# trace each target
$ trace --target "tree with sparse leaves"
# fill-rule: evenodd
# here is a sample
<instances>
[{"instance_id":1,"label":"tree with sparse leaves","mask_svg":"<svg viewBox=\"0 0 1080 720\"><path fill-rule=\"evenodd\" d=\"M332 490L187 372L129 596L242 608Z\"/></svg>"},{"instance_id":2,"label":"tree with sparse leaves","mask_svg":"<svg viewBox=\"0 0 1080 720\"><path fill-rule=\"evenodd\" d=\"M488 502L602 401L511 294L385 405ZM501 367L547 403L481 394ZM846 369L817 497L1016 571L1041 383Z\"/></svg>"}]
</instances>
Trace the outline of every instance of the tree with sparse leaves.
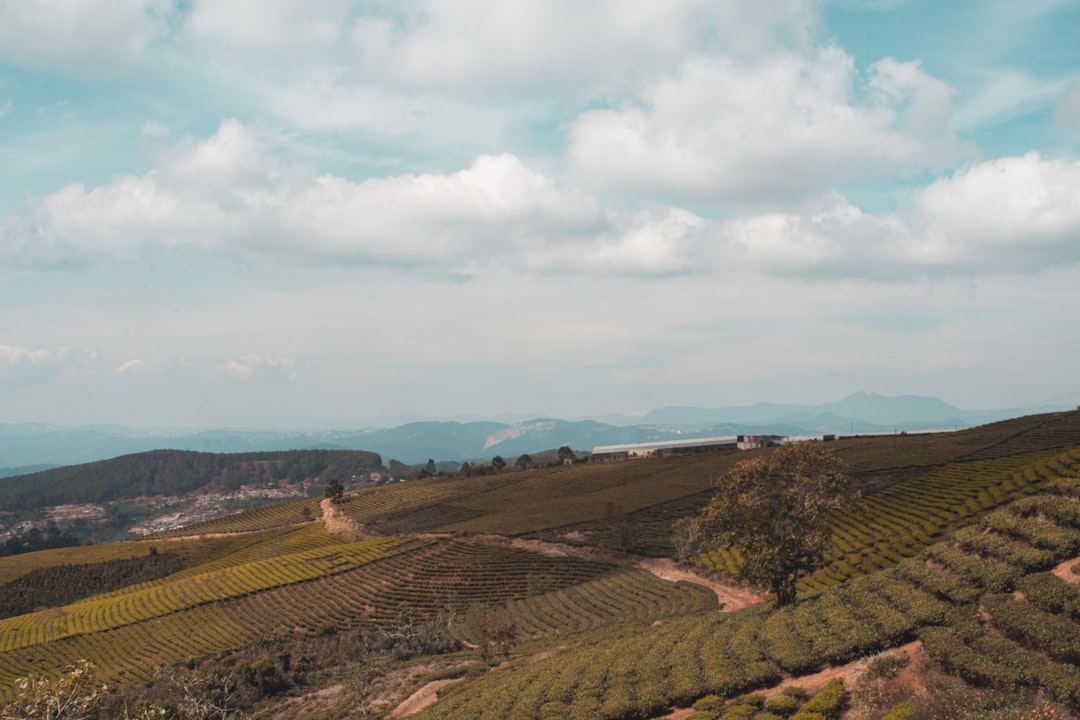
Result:
<instances>
[{"instance_id":1,"label":"tree with sparse leaves","mask_svg":"<svg viewBox=\"0 0 1080 720\"><path fill-rule=\"evenodd\" d=\"M804 442L779 447L771 453L738 463L716 482L714 497L697 518L706 545L713 547L737 547L745 560L740 570L741 576L770 587L779 606L794 604L796 594L796 583L800 573L811 571L819 565L831 542L831 531L828 521L828 513L850 506L856 498L841 461L822 443Z\"/></svg>"},{"instance_id":2,"label":"tree with sparse leaves","mask_svg":"<svg viewBox=\"0 0 1080 720\"><path fill-rule=\"evenodd\" d=\"M344 485L336 478L332 478L328 483L325 490L325 497L336 503L342 503L344 499Z\"/></svg>"},{"instance_id":3,"label":"tree with sparse leaves","mask_svg":"<svg viewBox=\"0 0 1080 720\"><path fill-rule=\"evenodd\" d=\"M575 454L568 444L558 448L558 458L561 463L565 464L568 462L574 462L576 458Z\"/></svg>"},{"instance_id":4,"label":"tree with sparse leaves","mask_svg":"<svg viewBox=\"0 0 1080 720\"><path fill-rule=\"evenodd\" d=\"M492 467L497 470L503 470L506 466L506 460L499 455L493 457L491 463Z\"/></svg>"},{"instance_id":5,"label":"tree with sparse leaves","mask_svg":"<svg viewBox=\"0 0 1080 720\"><path fill-rule=\"evenodd\" d=\"M515 469L527 469L532 462L532 459L530 455L526 453L518 457L515 463Z\"/></svg>"}]
</instances>

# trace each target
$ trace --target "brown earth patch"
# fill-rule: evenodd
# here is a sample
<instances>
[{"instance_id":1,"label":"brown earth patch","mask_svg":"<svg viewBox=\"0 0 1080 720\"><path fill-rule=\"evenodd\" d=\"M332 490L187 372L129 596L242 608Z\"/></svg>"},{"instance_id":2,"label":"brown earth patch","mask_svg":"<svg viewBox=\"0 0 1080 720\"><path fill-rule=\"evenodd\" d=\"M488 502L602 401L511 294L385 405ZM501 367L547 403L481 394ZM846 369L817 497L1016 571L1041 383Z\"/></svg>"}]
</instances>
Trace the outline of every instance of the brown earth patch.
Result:
<instances>
[{"instance_id":1,"label":"brown earth patch","mask_svg":"<svg viewBox=\"0 0 1080 720\"><path fill-rule=\"evenodd\" d=\"M1073 567L1080 563L1080 557L1076 557L1069 560L1064 561L1054 568L1053 574L1068 584L1080 586L1080 574L1073 572Z\"/></svg>"},{"instance_id":2,"label":"brown earth patch","mask_svg":"<svg viewBox=\"0 0 1080 720\"><path fill-rule=\"evenodd\" d=\"M404 720L419 712L432 704L437 700L438 692L447 687L459 682L465 678L458 678L454 679L446 679L429 682L411 695L386 716L386 720Z\"/></svg>"},{"instance_id":3,"label":"brown earth patch","mask_svg":"<svg viewBox=\"0 0 1080 720\"><path fill-rule=\"evenodd\" d=\"M350 518L329 498L325 498L319 503L322 511L322 519L328 532L348 542L355 542L366 536L362 525Z\"/></svg>"}]
</instances>

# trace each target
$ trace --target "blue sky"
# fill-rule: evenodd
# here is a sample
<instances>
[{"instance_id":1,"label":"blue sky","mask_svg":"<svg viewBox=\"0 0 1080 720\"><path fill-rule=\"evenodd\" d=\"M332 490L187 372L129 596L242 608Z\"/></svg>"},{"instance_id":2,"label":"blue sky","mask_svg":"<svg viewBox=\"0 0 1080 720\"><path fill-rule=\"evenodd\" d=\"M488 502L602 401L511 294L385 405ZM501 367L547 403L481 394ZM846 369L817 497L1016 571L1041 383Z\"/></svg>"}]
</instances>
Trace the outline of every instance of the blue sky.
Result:
<instances>
[{"instance_id":1,"label":"blue sky","mask_svg":"<svg viewBox=\"0 0 1080 720\"><path fill-rule=\"evenodd\" d=\"M937 396L967 409L1080 402L1080 282L1080 2L1030 2L611 0L432 0L411 2L262 0L0 0L0 422L117 423L138 426L350 427L380 416L546 415L563 417L642 412L661 406L833 401L858 390Z\"/></svg>"}]
</instances>

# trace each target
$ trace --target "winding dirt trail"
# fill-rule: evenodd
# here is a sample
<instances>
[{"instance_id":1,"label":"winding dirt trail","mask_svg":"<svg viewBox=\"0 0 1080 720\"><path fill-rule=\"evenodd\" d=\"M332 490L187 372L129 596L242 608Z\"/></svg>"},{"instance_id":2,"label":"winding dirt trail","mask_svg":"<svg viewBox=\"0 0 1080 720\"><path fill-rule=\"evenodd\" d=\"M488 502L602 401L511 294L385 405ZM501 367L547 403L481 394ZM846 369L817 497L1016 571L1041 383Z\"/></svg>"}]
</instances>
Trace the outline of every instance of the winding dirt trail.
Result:
<instances>
[{"instance_id":1,"label":"winding dirt trail","mask_svg":"<svg viewBox=\"0 0 1080 720\"><path fill-rule=\"evenodd\" d=\"M423 686L395 708L390 714L386 716L386 720L404 720L419 712L435 702L439 691L462 680L463 678L447 679L430 682Z\"/></svg>"},{"instance_id":2,"label":"winding dirt trail","mask_svg":"<svg viewBox=\"0 0 1080 720\"><path fill-rule=\"evenodd\" d=\"M512 547L552 557L572 557L609 563L644 570L665 581L693 583L713 591L725 611L736 610L761 601L762 596L743 586L713 578L698 572L688 566L681 565L669 558L654 558L628 554L616 554L603 551L593 547L493 535L470 536L469 541Z\"/></svg>"}]
</instances>

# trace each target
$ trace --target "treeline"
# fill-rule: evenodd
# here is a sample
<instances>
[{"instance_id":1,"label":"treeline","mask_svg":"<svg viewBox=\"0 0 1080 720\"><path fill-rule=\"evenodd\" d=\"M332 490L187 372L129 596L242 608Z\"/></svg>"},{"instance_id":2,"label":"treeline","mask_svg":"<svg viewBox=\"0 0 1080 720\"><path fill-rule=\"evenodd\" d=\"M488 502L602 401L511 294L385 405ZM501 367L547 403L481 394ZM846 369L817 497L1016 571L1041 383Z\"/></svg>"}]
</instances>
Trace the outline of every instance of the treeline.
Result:
<instances>
[{"instance_id":1,"label":"treeline","mask_svg":"<svg viewBox=\"0 0 1080 720\"><path fill-rule=\"evenodd\" d=\"M50 524L45 531L35 527L20 535L13 535L0 545L0 557L15 555L28 552L76 546L80 544L79 539L73 535L62 531L54 524Z\"/></svg>"},{"instance_id":2,"label":"treeline","mask_svg":"<svg viewBox=\"0 0 1080 720\"><path fill-rule=\"evenodd\" d=\"M28 613L43 607L59 607L93 595L110 592L132 585L161 578L184 569L184 561L180 556L151 550L150 554L136 558L120 559L82 565L68 565L36 569L0 587L0 619Z\"/></svg>"},{"instance_id":3,"label":"treeline","mask_svg":"<svg viewBox=\"0 0 1080 720\"><path fill-rule=\"evenodd\" d=\"M346 477L382 469L381 457L374 452L345 450L304 450L223 454L176 450L158 450L73 466L68 466L0 480L0 511L30 510L53 505L109 502L121 499L153 495L181 495L201 489L230 490L246 484L285 481L294 483L306 480L323 482L333 476Z\"/></svg>"}]
</instances>

